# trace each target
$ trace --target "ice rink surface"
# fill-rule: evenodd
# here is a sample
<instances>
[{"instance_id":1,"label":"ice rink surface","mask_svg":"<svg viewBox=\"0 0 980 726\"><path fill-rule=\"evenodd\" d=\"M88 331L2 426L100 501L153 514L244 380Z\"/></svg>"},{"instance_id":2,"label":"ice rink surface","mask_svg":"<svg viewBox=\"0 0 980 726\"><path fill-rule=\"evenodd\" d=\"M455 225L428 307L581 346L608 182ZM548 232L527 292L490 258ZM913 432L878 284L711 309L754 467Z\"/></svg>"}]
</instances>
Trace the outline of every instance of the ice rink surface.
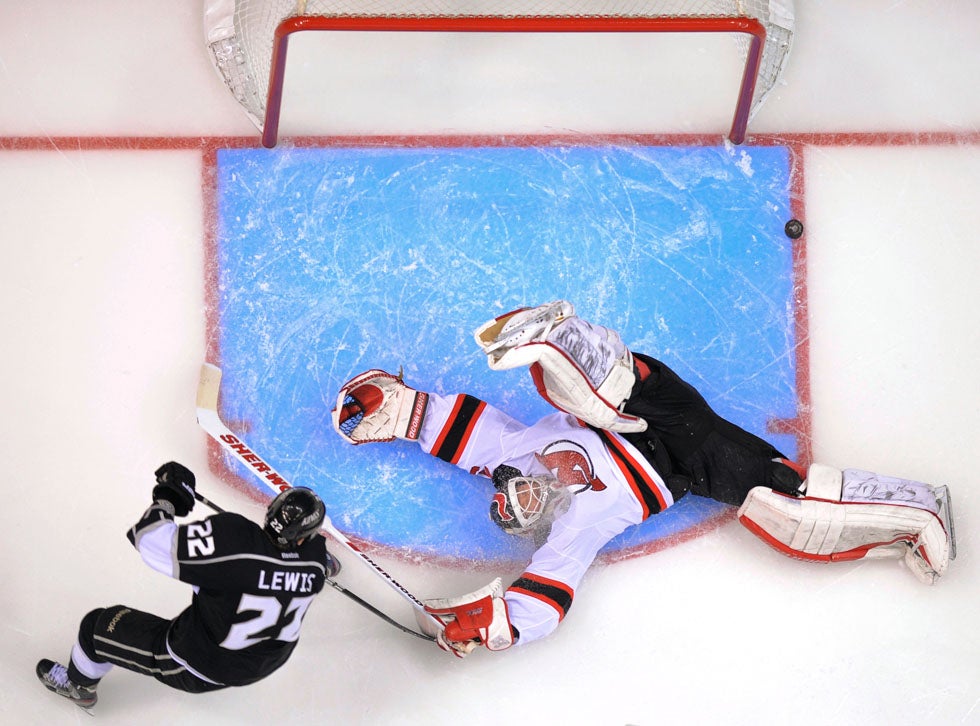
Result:
<instances>
[{"instance_id":1,"label":"ice rink surface","mask_svg":"<svg viewBox=\"0 0 980 726\"><path fill-rule=\"evenodd\" d=\"M976 271L980 268L980 99L974 74L980 65L980 7L973 2L798 2L796 42L783 80L751 124L748 144L788 141L805 170L798 191L806 225L807 353L813 460L949 485L954 497L959 553L942 582L927 588L891 560L821 566L796 562L771 551L735 522L648 556L593 568L554 636L524 648L457 661L327 591L311 609L296 654L282 670L250 688L192 697L120 669L102 683L94 718L109 724L320 722L351 724L494 724L506 720L577 724L980 724L979 568L975 554L978 496L970 455L980 447L980 401L975 372L980 340ZM258 519L263 505L209 473L206 437L195 421L194 396L199 366L208 354L205 249L210 224L204 154L214 138L258 137L214 72L205 53L200 4L107 1L0 8L0 228L5 254L2 442L7 484L2 530L5 622L0 631L0 722L12 724L86 723L89 715L44 691L33 676L38 658L66 659L81 616L94 607L121 603L173 616L189 602L189 589L144 567L123 536L147 504L154 467L172 458L192 466L206 497ZM668 45L677 67L643 59L638 39L336 38L329 73L312 42L297 43L296 82L287 86L283 135L723 133L732 110L731 75L709 59L729 52L712 38ZM385 558L382 565L422 597L455 594L483 585L489 575ZM345 562L350 589L380 596L354 562Z\"/></svg>"}]
</instances>

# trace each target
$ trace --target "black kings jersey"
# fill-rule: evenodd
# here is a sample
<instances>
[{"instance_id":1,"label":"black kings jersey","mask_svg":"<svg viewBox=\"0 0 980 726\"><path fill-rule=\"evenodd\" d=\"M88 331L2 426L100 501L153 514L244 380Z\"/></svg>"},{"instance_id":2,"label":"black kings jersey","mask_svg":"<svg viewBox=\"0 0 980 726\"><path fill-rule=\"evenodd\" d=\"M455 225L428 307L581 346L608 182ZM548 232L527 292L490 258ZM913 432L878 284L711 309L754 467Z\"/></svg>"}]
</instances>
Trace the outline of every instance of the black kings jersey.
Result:
<instances>
[{"instance_id":1,"label":"black kings jersey","mask_svg":"<svg viewBox=\"0 0 980 726\"><path fill-rule=\"evenodd\" d=\"M303 618L313 599L324 587L328 561L325 539L315 535L294 551L278 550L257 523L235 513L221 513L200 521L180 525L177 532L175 577L196 587L192 604L174 620L169 635L169 646L175 658L183 662L194 672L218 683L237 686L258 681L285 663L297 643Z\"/></svg>"}]
</instances>

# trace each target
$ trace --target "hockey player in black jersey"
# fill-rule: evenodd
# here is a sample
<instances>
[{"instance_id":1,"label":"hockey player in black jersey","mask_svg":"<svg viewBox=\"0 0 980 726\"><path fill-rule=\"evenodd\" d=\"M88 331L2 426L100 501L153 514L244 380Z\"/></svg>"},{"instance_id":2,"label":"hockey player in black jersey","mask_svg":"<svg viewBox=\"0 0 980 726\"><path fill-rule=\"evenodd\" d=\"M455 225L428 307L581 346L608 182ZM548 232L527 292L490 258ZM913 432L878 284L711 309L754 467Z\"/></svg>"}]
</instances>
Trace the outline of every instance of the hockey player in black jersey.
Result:
<instances>
[{"instance_id":1,"label":"hockey player in black jersey","mask_svg":"<svg viewBox=\"0 0 980 726\"><path fill-rule=\"evenodd\" d=\"M95 609L84 617L67 666L45 659L38 663L36 673L46 687L87 709L96 704L96 684L116 665L154 678L175 689L195 693L251 684L271 674L285 663L295 648L305 613L326 582L338 573L341 566L326 549L325 540L318 532L324 519L324 504L312 490L298 487L284 490L269 505L263 527L236 513L223 512L199 521L178 525L173 518L189 515L195 504L195 476L180 463L168 462L155 471L156 483L152 491L153 503L126 535L148 566L194 587L192 604L172 620L121 605Z\"/></svg>"}]
</instances>

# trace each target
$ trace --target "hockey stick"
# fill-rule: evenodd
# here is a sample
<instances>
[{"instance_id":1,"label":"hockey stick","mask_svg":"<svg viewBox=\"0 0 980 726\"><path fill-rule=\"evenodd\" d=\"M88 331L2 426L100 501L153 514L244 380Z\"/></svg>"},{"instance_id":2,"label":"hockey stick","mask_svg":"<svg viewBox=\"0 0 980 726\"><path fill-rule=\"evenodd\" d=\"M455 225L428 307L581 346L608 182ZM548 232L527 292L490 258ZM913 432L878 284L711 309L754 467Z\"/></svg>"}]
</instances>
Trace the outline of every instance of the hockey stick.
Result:
<instances>
[{"instance_id":1,"label":"hockey stick","mask_svg":"<svg viewBox=\"0 0 980 726\"><path fill-rule=\"evenodd\" d=\"M407 633L431 642L435 640L434 636L425 635L403 625L392 618L351 591L345 588L330 578L324 578L329 585L343 594L358 604L400 630ZM216 512L221 513L225 512L226 510L215 504L195 490L194 495L196 499Z\"/></svg>"},{"instance_id":2,"label":"hockey stick","mask_svg":"<svg viewBox=\"0 0 980 726\"><path fill-rule=\"evenodd\" d=\"M218 401L222 372L217 366L206 363L202 365L196 403L198 422L212 438L256 475L275 494L293 486L243 441L229 430L221 419L218 410ZM443 623L425 610L424 604L363 552L345 535L334 527L328 515L324 520L322 530L346 549L368 564L373 572L410 604L415 613L416 619L423 632L416 635L432 641L443 628Z\"/></svg>"}]
</instances>

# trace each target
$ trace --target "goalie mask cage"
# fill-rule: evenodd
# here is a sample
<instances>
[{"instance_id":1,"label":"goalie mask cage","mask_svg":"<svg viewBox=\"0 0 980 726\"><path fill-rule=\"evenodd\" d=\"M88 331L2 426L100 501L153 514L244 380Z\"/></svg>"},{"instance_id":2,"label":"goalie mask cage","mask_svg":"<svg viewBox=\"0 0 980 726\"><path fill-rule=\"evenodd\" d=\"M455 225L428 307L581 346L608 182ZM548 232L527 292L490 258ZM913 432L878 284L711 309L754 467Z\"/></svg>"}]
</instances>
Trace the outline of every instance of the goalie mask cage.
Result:
<instances>
[{"instance_id":1,"label":"goalie mask cage","mask_svg":"<svg viewBox=\"0 0 980 726\"><path fill-rule=\"evenodd\" d=\"M271 148L277 143L289 35L302 31L351 31L525 33L661 33L726 33L734 35L745 62L729 137L734 144L743 143L748 123L778 80L790 50L794 22L792 0L205 0L205 34L211 57L222 79L262 133L262 145Z\"/></svg>"}]
</instances>

